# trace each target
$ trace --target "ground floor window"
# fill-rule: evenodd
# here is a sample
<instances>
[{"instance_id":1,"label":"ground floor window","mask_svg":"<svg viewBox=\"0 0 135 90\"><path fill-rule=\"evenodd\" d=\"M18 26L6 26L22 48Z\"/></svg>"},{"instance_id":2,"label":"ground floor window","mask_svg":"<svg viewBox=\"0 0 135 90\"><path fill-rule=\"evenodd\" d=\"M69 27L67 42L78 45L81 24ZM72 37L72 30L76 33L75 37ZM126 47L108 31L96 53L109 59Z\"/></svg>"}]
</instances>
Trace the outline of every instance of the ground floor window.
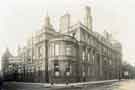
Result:
<instances>
[{"instance_id":1,"label":"ground floor window","mask_svg":"<svg viewBox=\"0 0 135 90\"><path fill-rule=\"evenodd\" d=\"M59 71L55 71L55 75L56 77L60 76L60 72Z\"/></svg>"},{"instance_id":2,"label":"ground floor window","mask_svg":"<svg viewBox=\"0 0 135 90\"><path fill-rule=\"evenodd\" d=\"M56 77L60 76L60 73L59 64L58 60L55 60L54 63L54 74Z\"/></svg>"},{"instance_id":3,"label":"ground floor window","mask_svg":"<svg viewBox=\"0 0 135 90\"><path fill-rule=\"evenodd\" d=\"M68 64L65 71L66 72L66 76L70 76L71 74L71 64L69 62Z\"/></svg>"}]
</instances>

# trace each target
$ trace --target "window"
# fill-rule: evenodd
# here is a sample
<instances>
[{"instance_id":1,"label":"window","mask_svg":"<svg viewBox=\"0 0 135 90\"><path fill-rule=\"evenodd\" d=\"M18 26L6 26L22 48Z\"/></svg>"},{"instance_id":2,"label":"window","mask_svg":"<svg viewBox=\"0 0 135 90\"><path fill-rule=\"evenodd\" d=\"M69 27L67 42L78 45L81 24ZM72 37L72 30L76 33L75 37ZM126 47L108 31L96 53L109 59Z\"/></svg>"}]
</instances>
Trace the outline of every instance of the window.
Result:
<instances>
[{"instance_id":1,"label":"window","mask_svg":"<svg viewBox=\"0 0 135 90\"><path fill-rule=\"evenodd\" d=\"M112 65L112 60L109 60L109 64Z\"/></svg>"},{"instance_id":2,"label":"window","mask_svg":"<svg viewBox=\"0 0 135 90\"><path fill-rule=\"evenodd\" d=\"M40 58L42 55L42 47L40 47L42 46L38 47L38 57Z\"/></svg>"},{"instance_id":3,"label":"window","mask_svg":"<svg viewBox=\"0 0 135 90\"><path fill-rule=\"evenodd\" d=\"M55 75L56 77L60 76L60 72L59 71L55 71Z\"/></svg>"},{"instance_id":4,"label":"window","mask_svg":"<svg viewBox=\"0 0 135 90\"><path fill-rule=\"evenodd\" d=\"M11 65L7 66L11 69L13 66Z\"/></svg>"},{"instance_id":5,"label":"window","mask_svg":"<svg viewBox=\"0 0 135 90\"><path fill-rule=\"evenodd\" d=\"M81 40L84 41L84 33L82 31L82 35Z\"/></svg>"},{"instance_id":6,"label":"window","mask_svg":"<svg viewBox=\"0 0 135 90\"><path fill-rule=\"evenodd\" d=\"M94 54L92 57L92 64L94 64L95 58Z\"/></svg>"},{"instance_id":7,"label":"window","mask_svg":"<svg viewBox=\"0 0 135 90\"><path fill-rule=\"evenodd\" d=\"M66 55L71 56L72 54L72 48L71 47L67 47L66 50Z\"/></svg>"},{"instance_id":8,"label":"window","mask_svg":"<svg viewBox=\"0 0 135 90\"><path fill-rule=\"evenodd\" d=\"M42 41L42 36L40 36L39 39L39 41Z\"/></svg>"},{"instance_id":9,"label":"window","mask_svg":"<svg viewBox=\"0 0 135 90\"><path fill-rule=\"evenodd\" d=\"M40 77L41 76L40 67L38 67L38 76Z\"/></svg>"},{"instance_id":10,"label":"window","mask_svg":"<svg viewBox=\"0 0 135 90\"><path fill-rule=\"evenodd\" d=\"M69 62L66 68L65 67L66 76L70 76L71 72L71 70L72 68L70 63Z\"/></svg>"},{"instance_id":11,"label":"window","mask_svg":"<svg viewBox=\"0 0 135 90\"><path fill-rule=\"evenodd\" d=\"M59 54L59 45L57 43L55 46L55 55L58 56Z\"/></svg>"},{"instance_id":12,"label":"window","mask_svg":"<svg viewBox=\"0 0 135 90\"><path fill-rule=\"evenodd\" d=\"M87 44L89 39L88 38L88 34L86 34L86 40Z\"/></svg>"},{"instance_id":13,"label":"window","mask_svg":"<svg viewBox=\"0 0 135 90\"><path fill-rule=\"evenodd\" d=\"M82 59L85 60L85 52L83 50L82 55Z\"/></svg>"},{"instance_id":14,"label":"window","mask_svg":"<svg viewBox=\"0 0 135 90\"><path fill-rule=\"evenodd\" d=\"M90 37L90 42L92 46L93 44L93 37Z\"/></svg>"},{"instance_id":15,"label":"window","mask_svg":"<svg viewBox=\"0 0 135 90\"><path fill-rule=\"evenodd\" d=\"M66 72L71 72L72 68L71 64L69 63L68 63L66 68Z\"/></svg>"},{"instance_id":16,"label":"window","mask_svg":"<svg viewBox=\"0 0 135 90\"><path fill-rule=\"evenodd\" d=\"M96 51L94 49L92 52L92 64L96 63L95 62L95 58L96 59L95 57L96 55Z\"/></svg>"},{"instance_id":17,"label":"window","mask_svg":"<svg viewBox=\"0 0 135 90\"><path fill-rule=\"evenodd\" d=\"M59 66L58 60L55 60L54 63L54 72L55 76L59 76L60 75Z\"/></svg>"},{"instance_id":18,"label":"window","mask_svg":"<svg viewBox=\"0 0 135 90\"><path fill-rule=\"evenodd\" d=\"M50 48L50 56L54 56L54 43L51 43Z\"/></svg>"},{"instance_id":19,"label":"window","mask_svg":"<svg viewBox=\"0 0 135 90\"><path fill-rule=\"evenodd\" d=\"M59 71L59 65L58 60L55 60L54 63L54 71Z\"/></svg>"},{"instance_id":20,"label":"window","mask_svg":"<svg viewBox=\"0 0 135 90\"><path fill-rule=\"evenodd\" d=\"M76 56L76 48L74 47L72 47L72 55L75 56Z\"/></svg>"},{"instance_id":21,"label":"window","mask_svg":"<svg viewBox=\"0 0 135 90\"><path fill-rule=\"evenodd\" d=\"M46 49L43 45L41 49L42 49L42 56L45 57L45 49Z\"/></svg>"},{"instance_id":22,"label":"window","mask_svg":"<svg viewBox=\"0 0 135 90\"><path fill-rule=\"evenodd\" d=\"M85 72L83 70L82 76L85 77Z\"/></svg>"},{"instance_id":23,"label":"window","mask_svg":"<svg viewBox=\"0 0 135 90\"><path fill-rule=\"evenodd\" d=\"M87 70L88 74L87 72L88 76L90 76L90 67L88 67L88 72Z\"/></svg>"},{"instance_id":24,"label":"window","mask_svg":"<svg viewBox=\"0 0 135 90\"><path fill-rule=\"evenodd\" d=\"M91 41L89 36L88 38L88 44L90 45L91 42L89 41Z\"/></svg>"},{"instance_id":25,"label":"window","mask_svg":"<svg viewBox=\"0 0 135 90\"><path fill-rule=\"evenodd\" d=\"M88 61L90 61L90 52L88 52Z\"/></svg>"},{"instance_id":26,"label":"window","mask_svg":"<svg viewBox=\"0 0 135 90\"><path fill-rule=\"evenodd\" d=\"M104 62L103 60L105 66L106 64L107 66L107 58L104 57Z\"/></svg>"},{"instance_id":27,"label":"window","mask_svg":"<svg viewBox=\"0 0 135 90\"><path fill-rule=\"evenodd\" d=\"M60 47L60 53L59 51L60 55L65 55L65 48L63 44L61 44Z\"/></svg>"}]
</instances>

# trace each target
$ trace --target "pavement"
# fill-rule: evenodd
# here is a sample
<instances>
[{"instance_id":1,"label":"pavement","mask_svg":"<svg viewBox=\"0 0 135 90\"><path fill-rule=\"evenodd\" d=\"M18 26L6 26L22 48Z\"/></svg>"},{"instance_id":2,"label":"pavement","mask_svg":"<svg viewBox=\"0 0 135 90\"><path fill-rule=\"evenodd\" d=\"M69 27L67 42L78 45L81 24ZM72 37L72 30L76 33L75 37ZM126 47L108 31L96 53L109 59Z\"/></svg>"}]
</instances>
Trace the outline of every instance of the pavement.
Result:
<instances>
[{"instance_id":1,"label":"pavement","mask_svg":"<svg viewBox=\"0 0 135 90\"><path fill-rule=\"evenodd\" d=\"M49 87L45 86L48 84L38 83L27 83L19 82L21 83L15 82L7 82L5 83L3 89L1 90L135 90L135 80L119 80L121 81L115 80L108 80L104 81L100 81L84 82L83 84L81 83L72 83L66 86L70 86L69 87L65 87L65 84L54 84L54 85L50 87L50 85L49 83L48 85ZM71 87L70 85L72 85L74 84L76 85Z\"/></svg>"},{"instance_id":2,"label":"pavement","mask_svg":"<svg viewBox=\"0 0 135 90\"><path fill-rule=\"evenodd\" d=\"M77 83L61 84L55 84L51 85L50 83L33 83L19 82L4 82L7 84L19 85L28 86L43 87L48 88L59 88L72 87L84 87L86 85L90 85L99 84L110 83L120 81L117 79L113 80L109 80L97 81L81 82Z\"/></svg>"}]
</instances>

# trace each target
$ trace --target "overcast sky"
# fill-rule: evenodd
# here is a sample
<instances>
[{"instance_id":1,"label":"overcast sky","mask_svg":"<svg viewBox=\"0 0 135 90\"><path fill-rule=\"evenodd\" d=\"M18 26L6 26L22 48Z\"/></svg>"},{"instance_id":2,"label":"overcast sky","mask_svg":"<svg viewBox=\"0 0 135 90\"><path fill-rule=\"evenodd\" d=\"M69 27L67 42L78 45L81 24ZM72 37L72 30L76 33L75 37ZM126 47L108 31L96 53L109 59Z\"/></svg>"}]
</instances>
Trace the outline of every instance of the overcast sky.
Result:
<instances>
[{"instance_id":1,"label":"overcast sky","mask_svg":"<svg viewBox=\"0 0 135 90\"><path fill-rule=\"evenodd\" d=\"M82 21L83 17L82 13L85 6L87 5L92 7L93 25L93 30L98 32L102 32L105 30L112 32L114 37L122 43L123 49L123 59L131 63L135 63L135 40L134 42L135 36L135 1L133 0L0 0L0 56L2 55L5 50L6 47L10 48L10 51L14 54L18 45L24 46L22 45L26 42L28 35L32 32L34 32L40 29L47 11L48 11L49 16L51 17L51 21L55 28L58 30L58 25L60 15L61 16L66 12L70 13L71 15L72 23L78 22L79 20Z\"/></svg>"}]
</instances>

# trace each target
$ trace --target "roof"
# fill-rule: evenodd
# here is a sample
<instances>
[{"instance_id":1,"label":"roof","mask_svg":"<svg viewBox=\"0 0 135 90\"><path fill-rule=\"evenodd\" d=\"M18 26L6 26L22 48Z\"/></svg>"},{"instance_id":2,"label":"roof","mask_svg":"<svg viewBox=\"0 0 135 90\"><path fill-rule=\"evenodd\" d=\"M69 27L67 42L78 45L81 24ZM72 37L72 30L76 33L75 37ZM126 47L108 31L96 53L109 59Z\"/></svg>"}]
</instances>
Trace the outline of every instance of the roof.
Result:
<instances>
[{"instance_id":1,"label":"roof","mask_svg":"<svg viewBox=\"0 0 135 90\"><path fill-rule=\"evenodd\" d=\"M5 57L10 58L8 57L13 57L13 56L10 52L8 48L6 48L6 50L2 57L5 58Z\"/></svg>"}]
</instances>

